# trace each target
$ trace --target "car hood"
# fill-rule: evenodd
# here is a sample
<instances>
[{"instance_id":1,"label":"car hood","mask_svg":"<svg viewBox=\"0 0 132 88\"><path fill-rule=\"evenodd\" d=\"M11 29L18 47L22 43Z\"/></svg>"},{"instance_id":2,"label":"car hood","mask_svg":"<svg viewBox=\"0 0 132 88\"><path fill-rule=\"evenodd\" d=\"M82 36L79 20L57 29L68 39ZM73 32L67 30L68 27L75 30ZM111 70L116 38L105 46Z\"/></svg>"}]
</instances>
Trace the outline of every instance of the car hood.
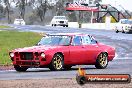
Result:
<instances>
[{"instance_id":1,"label":"car hood","mask_svg":"<svg viewBox=\"0 0 132 88\"><path fill-rule=\"evenodd\" d=\"M51 49L53 49L58 48L63 46L31 46L33 47L28 47L15 49L10 52L40 52L45 51Z\"/></svg>"}]
</instances>

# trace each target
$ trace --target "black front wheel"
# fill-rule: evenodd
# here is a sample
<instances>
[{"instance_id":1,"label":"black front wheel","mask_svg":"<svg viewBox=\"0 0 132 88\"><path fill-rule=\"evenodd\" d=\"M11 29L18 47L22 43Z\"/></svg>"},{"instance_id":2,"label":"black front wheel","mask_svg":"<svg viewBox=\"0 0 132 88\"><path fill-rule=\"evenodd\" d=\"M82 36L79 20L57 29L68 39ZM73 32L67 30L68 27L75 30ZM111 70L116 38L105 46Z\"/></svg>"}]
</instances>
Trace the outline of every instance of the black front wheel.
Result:
<instances>
[{"instance_id":1,"label":"black front wheel","mask_svg":"<svg viewBox=\"0 0 132 88\"><path fill-rule=\"evenodd\" d=\"M22 67L18 65L14 65L15 70L19 72L24 72L29 68L27 67Z\"/></svg>"},{"instance_id":2,"label":"black front wheel","mask_svg":"<svg viewBox=\"0 0 132 88\"><path fill-rule=\"evenodd\" d=\"M120 31L116 30L116 34L117 33Z\"/></svg>"},{"instance_id":3,"label":"black front wheel","mask_svg":"<svg viewBox=\"0 0 132 88\"><path fill-rule=\"evenodd\" d=\"M95 66L97 69L102 69L106 68L108 64L108 59L107 61L108 55L105 53L101 53L97 58Z\"/></svg>"},{"instance_id":4,"label":"black front wheel","mask_svg":"<svg viewBox=\"0 0 132 88\"><path fill-rule=\"evenodd\" d=\"M63 69L64 59L63 61L63 56L60 54L55 54L54 57L53 57L49 67L50 70L55 71L59 71Z\"/></svg>"}]
</instances>

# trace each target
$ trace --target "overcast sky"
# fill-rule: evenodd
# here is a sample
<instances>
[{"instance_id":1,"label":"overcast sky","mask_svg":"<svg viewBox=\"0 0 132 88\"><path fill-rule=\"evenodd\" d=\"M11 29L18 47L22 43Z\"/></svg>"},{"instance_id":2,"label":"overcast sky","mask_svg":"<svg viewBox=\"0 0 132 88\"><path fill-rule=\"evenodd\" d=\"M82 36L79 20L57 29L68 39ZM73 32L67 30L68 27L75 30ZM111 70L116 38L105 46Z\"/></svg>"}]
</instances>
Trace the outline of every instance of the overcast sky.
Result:
<instances>
[{"instance_id":1,"label":"overcast sky","mask_svg":"<svg viewBox=\"0 0 132 88\"><path fill-rule=\"evenodd\" d=\"M104 2L102 3L108 4L112 4L110 5L115 6L120 10L122 8L118 5L122 5L126 10L132 11L132 0L101 0Z\"/></svg>"}]
</instances>

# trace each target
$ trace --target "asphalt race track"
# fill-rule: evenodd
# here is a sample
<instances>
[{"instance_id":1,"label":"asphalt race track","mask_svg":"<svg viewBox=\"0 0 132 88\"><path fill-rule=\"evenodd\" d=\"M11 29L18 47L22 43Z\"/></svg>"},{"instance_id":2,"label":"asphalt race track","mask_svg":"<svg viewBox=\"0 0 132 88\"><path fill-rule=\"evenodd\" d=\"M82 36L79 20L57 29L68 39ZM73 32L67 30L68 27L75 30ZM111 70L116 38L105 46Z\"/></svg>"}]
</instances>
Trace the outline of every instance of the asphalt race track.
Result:
<instances>
[{"instance_id":1,"label":"asphalt race track","mask_svg":"<svg viewBox=\"0 0 132 88\"><path fill-rule=\"evenodd\" d=\"M37 32L54 33L84 33L92 35L97 39L97 41L101 42L105 44L110 45L116 48L116 56L113 61L109 62L108 67L105 69L95 69L95 67L93 66L88 65L80 66L85 69L88 74L130 74L132 77L132 34L128 34L116 33L114 31L110 30L106 30L88 29L68 28L58 27L42 26L30 25L22 26L10 25L14 27L19 31L28 31ZM72 78L76 76L78 68L78 66L73 66L72 70L66 71L50 71L49 69L45 68L40 68L28 69L27 72L17 72L14 70L12 70L0 71L0 80L4 80L19 79L44 79L61 78ZM11 30L13 29L9 29L7 30Z\"/></svg>"}]
</instances>

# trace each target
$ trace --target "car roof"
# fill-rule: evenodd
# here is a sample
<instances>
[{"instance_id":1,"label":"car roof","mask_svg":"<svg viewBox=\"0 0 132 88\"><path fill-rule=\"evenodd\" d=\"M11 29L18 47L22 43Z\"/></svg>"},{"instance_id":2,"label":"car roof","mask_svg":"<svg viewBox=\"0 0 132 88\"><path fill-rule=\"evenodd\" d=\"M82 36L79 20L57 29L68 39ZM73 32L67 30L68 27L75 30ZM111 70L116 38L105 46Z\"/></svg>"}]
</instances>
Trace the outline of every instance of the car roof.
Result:
<instances>
[{"instance_id":1,"label":"car roof","mask_svg":"<svg viewBox=\"0 0 132 88\"><path fill-rule=\"evenodd\" d=\"M53 16L56 17L66 17L64 16Z\"/></svg>"},{"instance_id":2,"label":"car roof","mask_svg":"<svg viewBox=\"0 0 132 88\"><path fill-rule=\"evenodd\" d=\"M77 33L56 33L54 34L45 34L48 35L56 35L69 36L85 36L89 34Z\"/></svg>"},{"instance_id":3,"label":"car roof","mask_svg":"<svg viewBox=\"0 0 132 88\"><path fill-rule=\"evenodd\" d=\"M22 19L14 19L17 20L24 20Z\"/></svg>"}]
</instances>

